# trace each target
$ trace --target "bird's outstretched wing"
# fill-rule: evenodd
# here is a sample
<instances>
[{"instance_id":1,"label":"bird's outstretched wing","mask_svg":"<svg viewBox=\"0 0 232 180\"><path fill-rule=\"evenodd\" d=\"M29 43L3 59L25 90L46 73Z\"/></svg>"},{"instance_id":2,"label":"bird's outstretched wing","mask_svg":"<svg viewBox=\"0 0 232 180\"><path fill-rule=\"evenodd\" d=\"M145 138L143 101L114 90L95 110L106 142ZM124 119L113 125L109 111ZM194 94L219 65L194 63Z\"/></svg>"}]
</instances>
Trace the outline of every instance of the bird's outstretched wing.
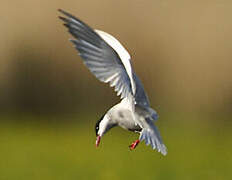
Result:
<instances>
[{"instance_id":1,"label":"bird's outstretched wing","mask_svg":"<svg viewBox=\"0 0 232 180\"><path fill-rule=\"evenodd\" d=\"M84 63L95 76L101 81L106 83L110 83L111 88L114 86L117 93L117 95L121 95L121 98L126 98L130 96L135 94L135 88L134 81L132 73L132 68L130 62L130 56L128 53L118 41L110 35L104 32L98 30L94 30L77 18L66 12L62 10L58 10L67 17L58 17L64 21L64 25L68 28L68 30L74 38L70 40L78 51L80 56L82 57Z\"/></svg>"},{"instance_id":2,"label":"bird's outstretched wing","mask_svg":"<svg viewBox=\"0 0 232 180\"><path fill-rule=\"evenodd\" d=\"M165 145L163 144L162 139L159 132L158 128L153 123L151 118L145 118L145 121L141 123L143 128L142 131L140 133L140 141L142 141L144 140L147 145L151 145L153 149L157 149L157 151L163 153L161 154L165 155L167 154L167 150Z\"/></svg>"}]
</instances>

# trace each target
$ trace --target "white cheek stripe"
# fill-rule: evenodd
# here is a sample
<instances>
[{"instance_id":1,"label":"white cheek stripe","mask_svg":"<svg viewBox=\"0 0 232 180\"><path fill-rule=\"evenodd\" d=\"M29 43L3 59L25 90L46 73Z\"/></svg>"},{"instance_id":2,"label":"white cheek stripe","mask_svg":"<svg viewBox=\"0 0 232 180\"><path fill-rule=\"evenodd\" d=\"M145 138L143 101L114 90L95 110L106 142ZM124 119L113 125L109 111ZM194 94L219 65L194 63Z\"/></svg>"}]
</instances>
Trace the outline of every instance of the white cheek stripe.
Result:
<instances>
[{"instance_id":1,"label":"white cheek stripe","mask_svg":"<svg viewBox=\"0 0 232 180\"><path fill-rule=\"evenodd\" d=\"M115 38L109 34L100 30L95 30L96 33L100 35L100 37L108 43L118 54L123 64L130 79L131 84L132 88L133 95L134 95L136 91L134 82L133 77L132 70L131 66L130 61L131 58L129 54L119 41Z\"/></svg>"}]
</instances>

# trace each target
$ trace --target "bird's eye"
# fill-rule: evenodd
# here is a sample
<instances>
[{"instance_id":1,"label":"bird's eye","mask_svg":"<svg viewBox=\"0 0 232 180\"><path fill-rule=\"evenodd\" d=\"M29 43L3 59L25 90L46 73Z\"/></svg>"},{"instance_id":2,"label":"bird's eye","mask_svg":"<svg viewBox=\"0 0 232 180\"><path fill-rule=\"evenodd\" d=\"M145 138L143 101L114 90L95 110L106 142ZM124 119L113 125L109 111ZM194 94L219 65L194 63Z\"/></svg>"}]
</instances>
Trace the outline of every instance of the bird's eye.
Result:
<instances>
[{"instance_id":1,"label":"bird's eye","mask_svg":"<svg viewBox=\"0 0 232 180\"><path fill-rule=\"evenodd\" d=\"M97 126L95 127L96 137L98 134L99 126Z\"/></svg>"},{"instance_id":2,"label":"bird's eye","mask_svg":"<svg viewBox=\"0 0 232 180\"><path fill-rule=\"evenodd\" d=\"M95 125L95 127L96 137L98 134L99 126L101 121L104 117L104 115L100 118L101 119L97 121Z\"/></svg>"},{"instance_id":3,"label":"bird's eye","mask_svg":"<svg viewBox=\"0 0 232 180\"><path fill-rule=\"evenodd\" d=\"M96 137L98 135L99 125L100 124L96 124L95 129Z\"/></svg>"}]
</instances>

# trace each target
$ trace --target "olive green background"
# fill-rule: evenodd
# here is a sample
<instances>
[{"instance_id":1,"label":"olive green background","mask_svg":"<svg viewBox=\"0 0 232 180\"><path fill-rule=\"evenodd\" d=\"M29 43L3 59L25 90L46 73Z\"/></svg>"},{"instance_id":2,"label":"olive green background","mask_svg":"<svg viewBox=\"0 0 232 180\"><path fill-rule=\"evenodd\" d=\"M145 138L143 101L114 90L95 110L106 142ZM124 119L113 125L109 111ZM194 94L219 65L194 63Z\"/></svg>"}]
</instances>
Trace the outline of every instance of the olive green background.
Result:
<instances>
[{"instance_id":1,"label":"olive green background","mask_svg":"<svg viewBox=\"0 0 232 180\"><path fill-rule=\"evenodd\" d=\"M69 0L65 1L58 0L54 1L34 0L7 1L3 0L0 7L0 137L0 180L52 179L57 180L90 179L198 179L231 179L232 153L232 111L232 50L232 2L228 0L217 1L213 0L154 0L114 1L110 0L94 1ZM102 138L102 143L98 149L94 148L95 136L94 127L95 123L108 109L119 101L112 89L96 80L83 64L69 40L70 36L58 17L59 7L75 15L95 29L100 29L113 35L124 45L131 55L133 67L143 83L151 102L152 107L159 113L160 118L157 122L160 131L168 150L168 155L164 157L142 143L133 151L128 150L128 145L139 136L118 128L114 128Z\"/></svg>"}]
</instances>

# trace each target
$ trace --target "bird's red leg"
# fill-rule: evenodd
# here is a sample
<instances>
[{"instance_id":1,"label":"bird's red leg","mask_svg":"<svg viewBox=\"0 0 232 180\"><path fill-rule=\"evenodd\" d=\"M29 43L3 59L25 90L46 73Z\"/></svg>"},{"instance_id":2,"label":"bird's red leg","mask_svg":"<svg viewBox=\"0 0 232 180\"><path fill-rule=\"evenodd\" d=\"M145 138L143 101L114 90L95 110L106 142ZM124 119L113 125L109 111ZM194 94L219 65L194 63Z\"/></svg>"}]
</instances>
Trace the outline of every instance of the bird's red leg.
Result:
<instances>
[{"instance_id":1,"label":"bird's red leg","mask_svg":"<svg viewBox=\"0 0 232 180\"><path fill-rule=\"evenodd\" d=\"M132 150L135 149L138 144L139 144L140 140L138 140L134 141L129 147L131 151Z\"/></svg>"}]
</instances>

